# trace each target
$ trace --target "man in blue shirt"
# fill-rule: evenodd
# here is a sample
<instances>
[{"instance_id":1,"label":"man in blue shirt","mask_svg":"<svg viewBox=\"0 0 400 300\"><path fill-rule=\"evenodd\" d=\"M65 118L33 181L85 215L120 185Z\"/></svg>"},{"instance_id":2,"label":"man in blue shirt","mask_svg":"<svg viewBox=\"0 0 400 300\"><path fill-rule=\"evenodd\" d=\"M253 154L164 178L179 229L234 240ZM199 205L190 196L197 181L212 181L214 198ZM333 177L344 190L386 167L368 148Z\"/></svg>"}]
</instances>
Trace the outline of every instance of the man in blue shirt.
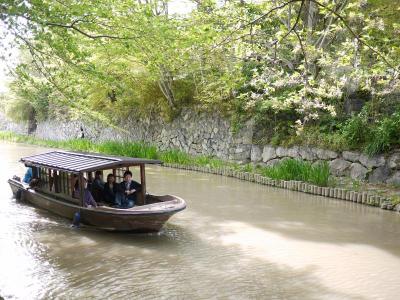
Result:
<instances>
[{"instance_id":1,"label":"man in blue shirt","mask_svg":"<svg viewBox=\"0 0 400 300\"><path fill-rule=\"evenodd\" d=\"M23 181L25 183L29 184L32 179L33 175L33 171L31 167L28 167L28 168L24 176Z\"/></svg>"}]
</instances>

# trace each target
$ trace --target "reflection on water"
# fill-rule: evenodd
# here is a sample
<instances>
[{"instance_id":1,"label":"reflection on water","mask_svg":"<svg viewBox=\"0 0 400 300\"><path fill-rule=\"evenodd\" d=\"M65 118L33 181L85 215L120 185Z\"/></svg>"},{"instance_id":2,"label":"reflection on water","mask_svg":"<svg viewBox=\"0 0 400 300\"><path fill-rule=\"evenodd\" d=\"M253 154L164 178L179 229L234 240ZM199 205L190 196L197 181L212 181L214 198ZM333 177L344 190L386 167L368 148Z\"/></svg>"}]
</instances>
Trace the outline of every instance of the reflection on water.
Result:
<instances>
[{"instance_id":1,"label":"reflection on water","mask_svg":"<svg viewBox=\"0 0 400 300\"><path fill-rule=\"evenodd\" d=\"M83 298L200 299L397 299L400 288L398 281L400 274L400 217L394 213L346 202L277 189L213 175L156 167L148 168L148 190L157 194L173 193L187 199L188 209L172 217L162 232L151 234L129 234L104 232L88 228L74 229L70 227L70 220L59 218L27 205L16 203L6 182L13 174L23 175L24 167L16 161L22 156L43 152L43 148L4 143L0 145L0 154L2 158L0 181L1 188L0 209L0 296L13 299Z\"/></svg>"}]
</instances>

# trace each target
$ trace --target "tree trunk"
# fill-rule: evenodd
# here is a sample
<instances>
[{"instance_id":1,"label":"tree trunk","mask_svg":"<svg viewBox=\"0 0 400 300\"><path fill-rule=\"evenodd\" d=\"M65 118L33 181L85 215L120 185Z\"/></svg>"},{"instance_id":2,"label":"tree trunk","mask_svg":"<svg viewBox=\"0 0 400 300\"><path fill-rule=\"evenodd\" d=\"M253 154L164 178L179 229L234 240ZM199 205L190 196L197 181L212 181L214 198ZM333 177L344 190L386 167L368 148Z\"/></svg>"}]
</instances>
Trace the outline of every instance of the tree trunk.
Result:
<instances>
[{"instance_id":1,"label":"tree trunk","mask_svg":"<svg viewBox=\"0 0 400 300\"><path fill-rule=\"evenodd\" d=\"M175 99L172 87L173 81L173 79L169 71L167 70L163 67L161 67L160 74L160 79L158 82L158 84L163 94L167 100L168 104L170 108L175 109Z\"/></svg>"},{"instance_id":2,"label":"tree trunk","mask_svg":"<svg viewBox=\"0 0 400 300\"><path fill-rule=\"evenodd\" d=\"M318 7L315 3L310 1L311 0L306 0L304 6L304 14L303 19L307 32L307 42L311 42L312 32L318 19Z\"/></svg>"},{"instance_id":3,"label":"tree trunk","mask_svg":"<svg viewBox=\"0 0 400 300\"><path fill-rule=\"evenodd\" d=\"M34 108L32 108L29 114L28 125L28 134L31 134L36 131L37 127L36 113Z\"/></svg>"}]
</instances>

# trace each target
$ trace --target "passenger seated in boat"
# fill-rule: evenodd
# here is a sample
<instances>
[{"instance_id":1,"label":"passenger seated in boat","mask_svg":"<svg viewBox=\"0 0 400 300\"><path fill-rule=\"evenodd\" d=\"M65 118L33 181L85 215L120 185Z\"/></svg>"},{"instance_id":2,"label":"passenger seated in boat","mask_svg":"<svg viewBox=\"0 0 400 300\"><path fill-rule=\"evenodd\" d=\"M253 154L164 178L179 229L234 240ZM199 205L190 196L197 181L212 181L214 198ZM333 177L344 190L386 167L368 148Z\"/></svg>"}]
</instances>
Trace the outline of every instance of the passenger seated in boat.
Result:
<instances>
[{"instance_id":1,"label":"passenger seated in boat","mask_svg":"<svg viewBox=\"0 0 400 300\"><path fill-rule=\"evenodd\" d=\"M96 202L103 202L104 200L104 182L102 178L102 172L100 171L96 171L94 180L91 186L92 195Z\"/></svg>"},{"instance_id":2,"label":"passenger seated in boat","mask_svg":"<svg viewBox=\"0 0 400 300\"><path fill-rule=\"evenodd\" d=\"M78 176L75 174L73 174L70 178L70 185L72 188L72 195L75 199L75 190L79 188ZM79 196L78 197L79 199Z\"/></svg>"},{"instance_id":3,"label":"passenger seated in boat","mask_svg":"<svg viewBox=\"0 0 400 300\"><path fill-rule=\"evenodd\" d=\"M28 167L23 179L23 182L29 184L32 179L33 175L33 172L32 167Z\"/></svg>"},{"instance_id":4,"label":"passenger seated in boat","mask_svg":"<svg viewBox=\"0 0 400 300\"><path fill-rule=\"evenodd\" d=\"M34 189L41 186L41 180L38 178L32 178L30 182L29 183L29 187L30 189Z\"/></svg>"},{"instance_id":5,"label":"passenger seated in boat","mask_svg":"<svg viewBox=\"0 0 400 300\"><path fill-rule=\"evenodd\" d=\"M104 200L107 204L112 205L112 206L117 204L116 201L116 195L118 191L118 187L116 183L115 184L115 179L114 175L110 173L110 174L107 175L107 181L104 185L103 196Z\"/></svg>"},{"instance_id":6,"label":"passenger seated in boat","mask_svg":"<svg viewBox=\"0 0 400 300\"><path fill-rule=\"evenodd\" d=\"M124 175L124 179L118 186L118 192L116 198L117 205L121 208L130 208L134 206L136 201L137 195L136 191L138 193L141 189L141 185L137 182L133 180L132 179L132 173L129 171L125 171Z\"/></svg>"},{"instance_id":7,"label":"passenger seated in boat","mask_svg":"<svg viewBox=\"0 0 400 300\"><path fill-rule=\"evenodd\" d=\"M96 207L98 206L91 193L88 189L88 183L86 178L83 178L84 188L83 203L84 207ZM79 184L79 180L77 180L74 187L74 198L80 198L80 191Z\"/></svg>"}]
</instances>

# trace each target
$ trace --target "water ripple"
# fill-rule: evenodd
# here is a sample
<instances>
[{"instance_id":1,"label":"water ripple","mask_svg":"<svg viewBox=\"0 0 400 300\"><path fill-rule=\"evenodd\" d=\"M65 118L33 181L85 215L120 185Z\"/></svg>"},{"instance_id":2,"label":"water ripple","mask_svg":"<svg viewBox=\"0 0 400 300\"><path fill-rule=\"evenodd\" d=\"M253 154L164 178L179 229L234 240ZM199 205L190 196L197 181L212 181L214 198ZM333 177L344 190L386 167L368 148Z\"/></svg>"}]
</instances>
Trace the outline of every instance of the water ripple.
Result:
<instances>
[{"instance_id":1,"label":"water ripple","mask_svg":"<svg viewBox=\"0 0 400 300\"><path fill-rule=\"evenodd\" d=\"M13 200L6 180L14 174L21 174L24 170L16 161L22 156L39 152L43 149L16 145L4 145L0 150L0 155L5 161L5 167L0 175L0 295L8 299L243 299L396 299L398 294L398 278L400 274L400 222L398 216L368 207L262 186L229 178L154 167L148 174L148 189L158 194L174 193L188 200L188 209L172 218L161 232L149 234L127 234L105 232L88 227L73 229L69 221Z\"/></svg>"}]
</instances>

